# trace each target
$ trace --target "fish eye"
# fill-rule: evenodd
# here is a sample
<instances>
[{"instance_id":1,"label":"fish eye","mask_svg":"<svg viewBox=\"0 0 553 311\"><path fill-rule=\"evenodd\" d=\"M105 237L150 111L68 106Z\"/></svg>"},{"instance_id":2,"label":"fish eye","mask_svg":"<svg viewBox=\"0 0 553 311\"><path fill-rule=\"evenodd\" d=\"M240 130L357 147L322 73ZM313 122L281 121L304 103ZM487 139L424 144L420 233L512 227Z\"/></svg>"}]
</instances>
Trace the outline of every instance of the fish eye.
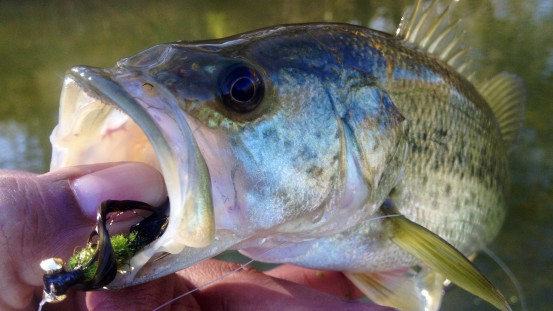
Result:
<instances>
[{"instance_id":1,"label":"fish eye","mask_svg":"<svg viewBox=\"0 0 553 311\"><path fill-rule=\"evenodd\" d=\"M226 107L237 113L247 113L252 111L261 103L264 92L264 86L260 74L254 69L244 65L234 66L224 74L220 86L220 90L223 102Z\"/></svg>"}]
</instances>

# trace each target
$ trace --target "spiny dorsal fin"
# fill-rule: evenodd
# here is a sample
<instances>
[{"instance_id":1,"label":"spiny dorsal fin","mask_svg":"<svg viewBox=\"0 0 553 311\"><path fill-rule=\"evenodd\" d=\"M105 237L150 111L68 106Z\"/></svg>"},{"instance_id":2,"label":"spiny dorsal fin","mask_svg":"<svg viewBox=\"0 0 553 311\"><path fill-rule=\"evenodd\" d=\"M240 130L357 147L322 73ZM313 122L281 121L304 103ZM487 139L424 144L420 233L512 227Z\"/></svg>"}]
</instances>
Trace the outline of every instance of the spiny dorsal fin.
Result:
<instances>
[{"instance_id":1,"label":"spiny dorsal fin","mask_svg":"<svg viewBox=\"0 0 553 311\"><path fill-rule=\"evenodd\" d=\"M495 116L500 128L503 139L508 147L514 140L522 124L524 111L525 93L525 89L522 81L517 75L504 72L493 77L478 84L477 89L490 106Z\"/></svg>"},{"instance_id":2,"label":"spiny dorsal fin","mask_svg":"<svg viewBox=\"0 0 553 311\"><path fill-rule=\"evenodd\" d=\"M463 41L464 33L460 33L458 25L460 20L451 18L450 11L457 1L451 1L433 0L426 8L422 8L422 0L418 0L412 10L407 12L402 19L396 34L396 36L408 44L414 45L420 49L432 54L452 67L470 81L474 82L473 72L470 59L467 57L469 49L463 45Z\"/></svg>"},{"instance_id":3,"label":"spiny dorsal fin","mask_svg":"<svg viewBox=\"0 0 553 311\"><path fill-rule=\"evenodd\" d=\"M406 44L413 45L420 49L432 54L449 65L475 85L490 106L498 122L504 140L507 146L512 143L522 123L525 97L524 87L521 79L510 73L501 73L490 79L479 82L469 56L469 48L465 46L463 40L464 34L459 31L459 19L451 18L450 13L458 1L444 0L434 0L427 6L423 8L422 0L418 0L415 6L404 15L395 36L402 39Z\"/></svg>"},{"instance_id":4,"label":"spiny dorsal fin","mask_svg":"<svg viewBox=\"0 0 553 311\"><path fill-rule=\"evenodd\" d=\"M507 311L511 309L506 299L486 277L482 275L474 265L461 253L446 241L437 235L423 227L407 219L405 216L398 214L391 202L387 201L381 208L386 215L391 215L386 220L389 225L391 235L390 240L409 253L423 262L435 271L460 287L490 303L500 310Z\"/></svg>"},{"instance_id":5,"label":"spiny dorsal fin","mask_svg":"<svg viewBox=\"0 0 553 311\"><path fill-rule=\"evenodd\" d=\"M413 267L399 270L375 273L359 273L345 272L344 274L371 300L381 305L388 306L404 311L416 311L420 310L431 311L438 311L441 303L445 278L428 268Z\"/></svg>"}]
</instances>

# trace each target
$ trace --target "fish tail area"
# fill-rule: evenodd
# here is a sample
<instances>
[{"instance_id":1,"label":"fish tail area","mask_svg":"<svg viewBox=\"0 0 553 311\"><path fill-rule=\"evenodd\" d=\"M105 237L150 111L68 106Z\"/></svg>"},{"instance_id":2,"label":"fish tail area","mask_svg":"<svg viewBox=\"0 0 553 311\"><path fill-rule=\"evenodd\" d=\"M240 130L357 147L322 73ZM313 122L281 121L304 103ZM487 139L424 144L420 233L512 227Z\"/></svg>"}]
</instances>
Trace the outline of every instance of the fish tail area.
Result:
<instances>
[{"instance_id":1,"label":"fish tail area","mask_svg":"<svg viewBox=\"0 0 553 311\"><path fill-rule=\"evenodd\" d=\"M458 286L488 302L500 310L506 311L511 309L506 299L486 277L461 253L450 244L437 235L423 227L411 221L397 212L391 201L387 200L380 209L389 217L385 218L387 228L391 241L410 254L420 260L429 268L442 277L434 276L429 272L425 272L419 277L412 278L404 286L412 288L408 289L401 288L397 281L393 281L374 274L361 274L351 273L347 275L354 284L359 284L360 289L370 297L376 297L375 301L404 310L425 310L426 306L433 297L437 296L441 288L438 283L446 278ZM412 292L408 302L414 306L404 306L400 296L395 291L407 293ZM430 300L420 299L420 295L432 293ZM425 277L429 277L431 281L421 282ZM368 287L376 287L370 291Z\"/></svg>"},{"instance_id":2,"label":"fish tail area","mask_svg":"<svg viewBox=\"0 0 553 311\"><path fill-rule=\"evenodd\" d=\"M505 72L498 74L490 79L478 83L477 88L480 93L489 105L497 121L504 141L508 150L516 138L523 121L524 113L524 104L526 100L525 88L521 78L516 75Z\"/></svg>"},{"instance_id":3,"label":"fish tail area","mask_svg":"<svg viewBox=\"0 0 553 311\"><path fill-rule=\"evenodd\" d=\"M420 310L431 311L439 310L443 293L444 282L447 280L444 277L428 268L422 268L417 266L405 269L375 273L357 273L345 272L346 277L371 300L378 304L392 307L405 311L416 311Z\"/></svg>"}]
</instances>

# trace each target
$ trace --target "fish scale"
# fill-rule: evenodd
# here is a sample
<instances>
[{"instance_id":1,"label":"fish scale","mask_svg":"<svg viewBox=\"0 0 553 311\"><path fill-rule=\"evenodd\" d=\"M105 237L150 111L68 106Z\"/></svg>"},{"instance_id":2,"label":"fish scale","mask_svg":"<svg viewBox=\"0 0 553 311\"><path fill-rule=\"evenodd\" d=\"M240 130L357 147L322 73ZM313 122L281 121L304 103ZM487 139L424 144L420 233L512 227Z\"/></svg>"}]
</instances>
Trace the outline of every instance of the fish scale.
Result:
<instances>
[{"instance_id":1,"label":"fish scale","mask_svg":"<svg viewBox=\"0 0 553 311\"><path fill-rule=\"evenodd\" d=\"M490 109L482 109L462 95L450 96L451 100L446 100L451 83L446 80L438 86L426 87L428 83L415 80L409 80L394 84L390 89L391 95L409 124L407 134L410 147L409 159L406 163L404 176L397 186L393 196L401 213L412 216L414 221L425 226L440 235L467 254L472 254L490 242L500 228L506 213L503 194L507 181L507 163L500 133ZM462 227L468 234L459 233L457 228ZM409 89L416 90L416 94L409 94ZM438 87L446 92L434 91ZM493 152L480 152L484 148ZM436 213L442 216L427 217ZM445 185L449 185L450 190L446 192ZM477 224L474 219L481 220ZM403 89L397 87L402 84Z\"/></svg>"}]
</instances>

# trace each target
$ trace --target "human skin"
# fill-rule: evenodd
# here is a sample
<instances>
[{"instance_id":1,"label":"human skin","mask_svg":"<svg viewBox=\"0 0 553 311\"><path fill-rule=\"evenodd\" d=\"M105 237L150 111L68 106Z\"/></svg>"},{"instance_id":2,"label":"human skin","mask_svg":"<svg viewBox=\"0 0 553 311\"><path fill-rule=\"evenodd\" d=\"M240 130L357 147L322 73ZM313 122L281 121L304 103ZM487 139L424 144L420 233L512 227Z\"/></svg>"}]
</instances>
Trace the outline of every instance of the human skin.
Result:
<instances>
[{"instance_id":1,"label":"human skin","mask_svg":"<svg viewBox=\"0 0 553 311\"><path fill-rule=\"evenodd\" d=\"M95 224L97 205L107 199L121 199L140 200L155 206L161 204L166 196L161 177L156 171L142 164L132 163L100 164L68 168L40 175L27 172L0 170L0 259L0 310L36 310L42 294L42 271L38 265L41 260L52 257L68 258L76 246L84 244ZM265 273L246 267L238 269L240 265L216 260L207 260L179 272L151 282L120 290L85 292L70 291L66 300L62 303L45 305L44 310L151 310L179 295L199 287L196 291L177 300L162 310L365 310L389 310L382 307L352 300L363 296L340 272L321 272L288 265L284 265Z\"/></svg>"}]
</instances>

